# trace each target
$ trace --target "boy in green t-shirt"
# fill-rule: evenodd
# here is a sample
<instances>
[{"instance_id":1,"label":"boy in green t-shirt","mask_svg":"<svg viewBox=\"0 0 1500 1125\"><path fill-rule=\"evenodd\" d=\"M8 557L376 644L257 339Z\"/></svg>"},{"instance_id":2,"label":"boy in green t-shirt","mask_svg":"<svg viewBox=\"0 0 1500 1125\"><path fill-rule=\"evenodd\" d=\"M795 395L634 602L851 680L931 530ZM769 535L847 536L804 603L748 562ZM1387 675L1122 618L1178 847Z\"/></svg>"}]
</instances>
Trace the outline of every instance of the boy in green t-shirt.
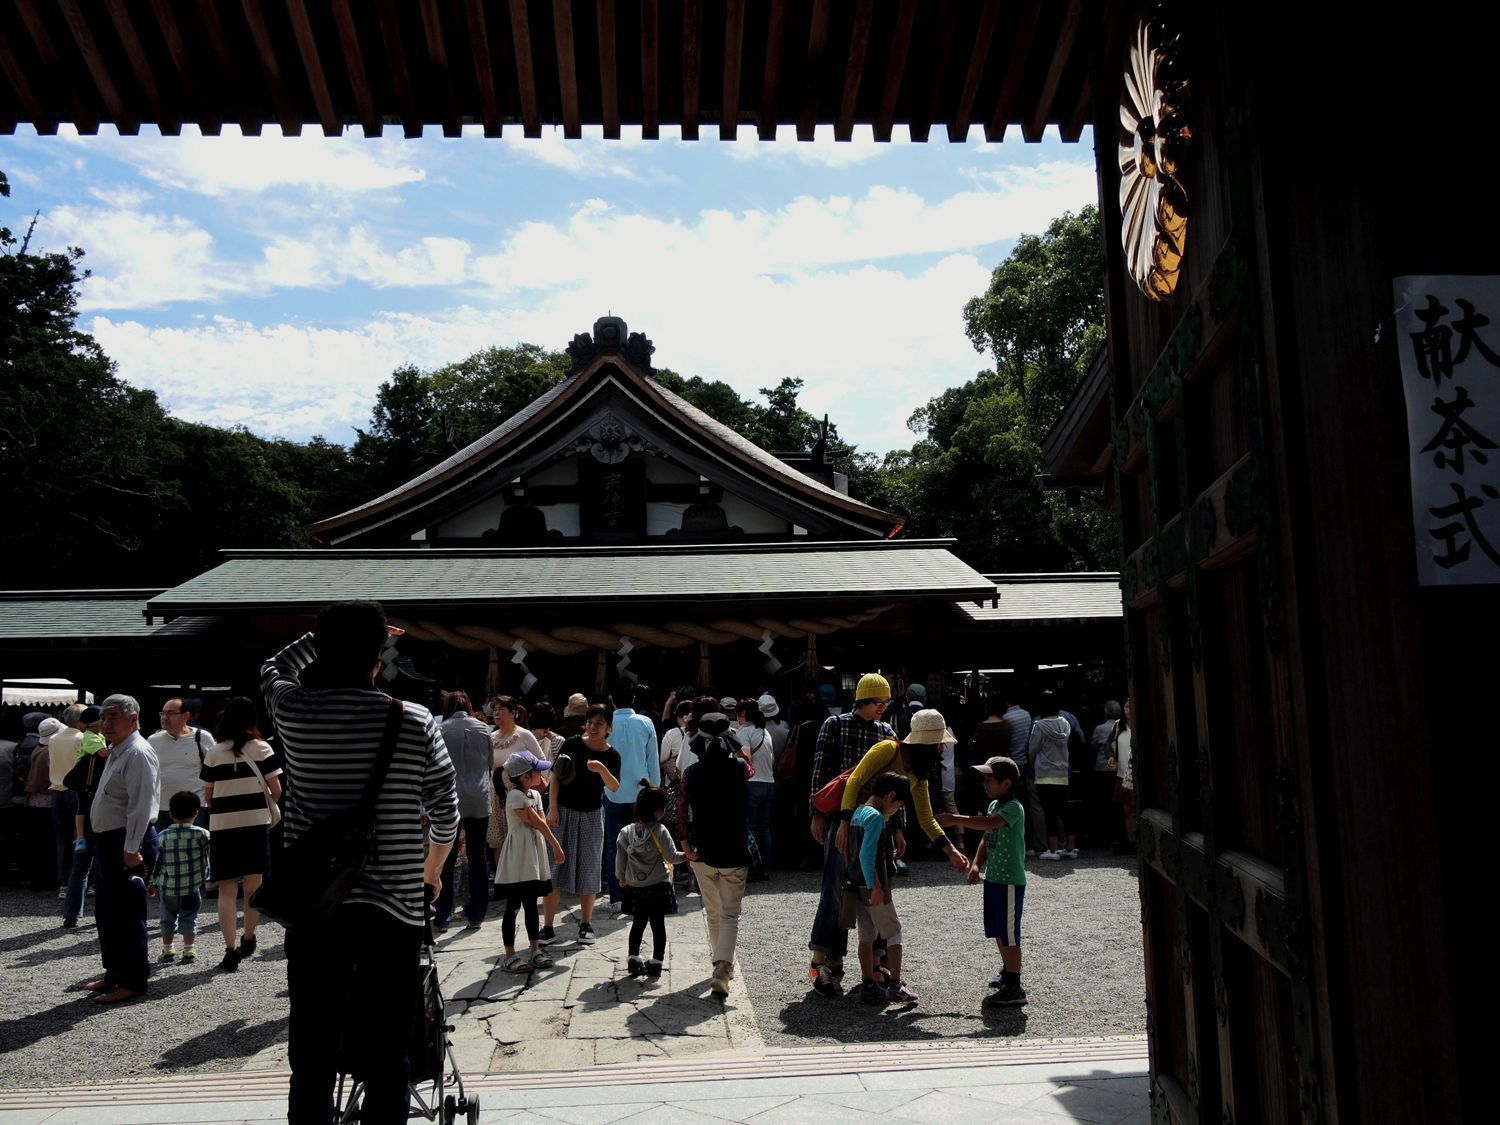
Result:
<instances>
[{"instance_id":1,"label":"boy in green t-shirt","mask_svg":"<svg viewBox=\"0 0 1500 1125\"><path fill-rule=\"evenodd\" d=\"M1018 766L1010 757L998 756L972 768L982 774L986 793L991 799L986 815L941 814L937 819L941 825L979 830L986 833L967 872L970 885L984 880L983 908L985 935L995 940L1003 962L1003 971L989 982L994 991L985 999L985 1006L1018 1006L1027 1003L1027 995L1020 982L1022 965L1021 922L1026 885L1025 854L1025 813L1013 792L1019 778Z\"/></svg>"}]
</instances>

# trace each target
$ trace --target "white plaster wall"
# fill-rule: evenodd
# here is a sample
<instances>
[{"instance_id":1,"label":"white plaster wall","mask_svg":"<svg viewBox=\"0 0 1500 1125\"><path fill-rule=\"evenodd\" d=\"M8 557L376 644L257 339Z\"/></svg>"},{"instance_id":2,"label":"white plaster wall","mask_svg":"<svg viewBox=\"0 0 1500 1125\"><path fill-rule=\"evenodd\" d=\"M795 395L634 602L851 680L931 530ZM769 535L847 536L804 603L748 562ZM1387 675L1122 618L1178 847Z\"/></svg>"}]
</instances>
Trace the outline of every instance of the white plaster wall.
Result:
<instances>
[{"instance_id":1,"label":"white plaster wall","mask_svg":"<svg viewBox=\"0 0 1500 1125\"><path fill-rule=\"evenodd\" d=\"M436 538L468 538L477 539L486 531L498 526L501 513L505 506L504 496L497 494L483 500L472 507L453 516L436 527Z\"/></svg>"}]
</instances>

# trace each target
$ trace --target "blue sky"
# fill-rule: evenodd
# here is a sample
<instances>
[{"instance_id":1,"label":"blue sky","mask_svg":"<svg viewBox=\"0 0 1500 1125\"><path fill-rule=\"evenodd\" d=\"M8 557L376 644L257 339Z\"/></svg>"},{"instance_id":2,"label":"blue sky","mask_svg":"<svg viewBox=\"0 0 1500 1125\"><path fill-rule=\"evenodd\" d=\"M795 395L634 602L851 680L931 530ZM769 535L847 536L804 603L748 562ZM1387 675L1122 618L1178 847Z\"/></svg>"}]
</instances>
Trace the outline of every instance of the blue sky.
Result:
<instances>
[{"instance_id":1,"label":"blue sky","mask_svg":"<svg viewBox=\"0 0 1500 1125\"><path fill-rule=\"evenodd\" d=\"M282 138L270 129L262 136L0 137L0 165L13 183L2 221L15 229L40 210L34 247L81 246L93 275L83 286L81 326L96 336L129 382L156 389L169 410L186 418L301 439L317 434L345 442L367 421L377 385L401 362L432 368L486 346L528 341L557 349L609 310L654 339L657 365L727 381L747 397L791 374L804 378L803 405L832 415L846 439L875 452L910 444L910 411L987 364L964 337L961 310L1019 237L1095 199L1092 141L1064 146L1053 131L1037 146L1011 135L1004 144L875 144L866 130L849 143L761 142L747 129L736 142L604 141L595 134L570 143L551 130L541 140L463 138Z\"/></svg>"}]
</instances>

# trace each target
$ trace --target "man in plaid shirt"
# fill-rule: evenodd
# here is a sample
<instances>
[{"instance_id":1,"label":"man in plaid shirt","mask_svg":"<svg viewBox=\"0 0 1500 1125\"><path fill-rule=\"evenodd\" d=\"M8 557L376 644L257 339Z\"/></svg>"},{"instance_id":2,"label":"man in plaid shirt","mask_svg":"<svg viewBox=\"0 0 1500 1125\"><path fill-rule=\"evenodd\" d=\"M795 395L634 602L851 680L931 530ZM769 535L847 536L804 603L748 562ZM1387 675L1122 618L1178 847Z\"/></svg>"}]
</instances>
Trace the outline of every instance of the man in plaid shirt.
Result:
<instances>
[{"instance_id":1,"label":"man in plaid shirt","mask_svg":"<svg viewBox=\"0 0 1500 1125\"><path fill-rule=\"evenodd\" d=\"M811 786L812 795L846 771L852 769L875 744L896 738L892 727L879 719L890 699L889 683L881 676L869 673L860 679L852 712L829 717L822 725L816 743ZM820 898L810 937L811 963L808 971L817 993L830 996L841 994L842 961L847 951L847 933L838 922L847 862L829 828L829 818L814 807L810 827L817 842L825 848L825 863ZM895 836L897 857L904 849L904 838L899 829Z\"/></svg>"},{"instance_id":2,"label":"man in plaid shirt","mask_svg":"<svg viewBox=\"0 0 1500 1125\"><path fill-rule=\"evenodd\" d=\"M183 964L190 964L196 959L195 944L197 916L202 904L202 890L209 878L210 832L195 824L201 802L195 793L181 790L170 798L169 809L173 824L160 833L158 860L150 889L151 896L160 898L160 924L163 947L161 963L171 963L177 959L173 945L177 932L183 935Z\"/></svg>"}]
</instances>

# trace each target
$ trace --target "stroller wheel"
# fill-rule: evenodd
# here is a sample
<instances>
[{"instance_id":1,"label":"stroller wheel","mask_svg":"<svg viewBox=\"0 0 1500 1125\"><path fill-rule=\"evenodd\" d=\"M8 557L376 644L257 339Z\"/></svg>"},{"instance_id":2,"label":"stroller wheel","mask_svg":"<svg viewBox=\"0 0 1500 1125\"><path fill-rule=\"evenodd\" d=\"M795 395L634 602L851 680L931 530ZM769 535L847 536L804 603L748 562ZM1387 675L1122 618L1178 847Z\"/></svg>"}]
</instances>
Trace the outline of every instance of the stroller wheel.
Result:
<instances>
[{"instance_id":1,"label":"stroller wheel","mask_svg":"<svg viewBox=\"0 0 1500 1125\"><path fill-rule=\"evenodd\" d=\"M457 1100L453 1095L449 1095L444 1098L442 1113L442 1120L445 1125L453 1125L456 1119L457 1113Z\"/></svg>"},{"instance_id":2,"label":"stroller wheel","mask_svg":"<svg viewBox=\"0 0 1500 1125\"><path fill-rule=\"evenodd\" d=\"M467 1125L478 1125L480 1118L480 1102L478 1096L466 1099L467 1103L466 1117Z\"/></svg>"}]
</instances>

